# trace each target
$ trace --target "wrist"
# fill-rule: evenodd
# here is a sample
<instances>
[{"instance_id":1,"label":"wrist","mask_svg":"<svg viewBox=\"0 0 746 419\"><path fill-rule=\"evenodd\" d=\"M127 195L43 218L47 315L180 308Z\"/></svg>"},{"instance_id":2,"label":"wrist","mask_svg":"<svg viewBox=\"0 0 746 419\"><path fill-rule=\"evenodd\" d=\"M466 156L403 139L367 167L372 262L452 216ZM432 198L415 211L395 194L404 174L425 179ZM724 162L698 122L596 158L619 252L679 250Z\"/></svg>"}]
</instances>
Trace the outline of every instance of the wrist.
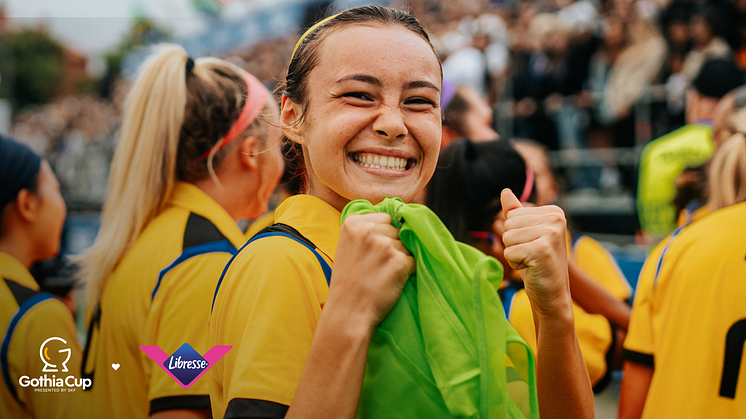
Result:
<instances>
[{"instance_id":1,"label":"wrist","mask_svg":"<svg viewBox=\"0 0 746 419\"><path fill-rule=\"evenodd\" d=\"M376 322L370 310L366 310L363 304L356 304L349 298L339 297L339 293L335 293L330 290L326 303L324 305L320 321L324 320L333 325L340 330L351 336L369 340L376 325Z\"/></svg>"},{"instance_id":2,"label":"wrist","mask_svg":"<svg viewBox=\"0 0 746 419\"><path fill-rule=\"evenodd\" d=\"M539 306L532 303L532 309L537 327L539 324L546 325L551 324L551 327L556 330L571 327L574 329L574 317L572 305L572 301L568 298L557 302L549 306Z\"/></svg>"}]
</instances>

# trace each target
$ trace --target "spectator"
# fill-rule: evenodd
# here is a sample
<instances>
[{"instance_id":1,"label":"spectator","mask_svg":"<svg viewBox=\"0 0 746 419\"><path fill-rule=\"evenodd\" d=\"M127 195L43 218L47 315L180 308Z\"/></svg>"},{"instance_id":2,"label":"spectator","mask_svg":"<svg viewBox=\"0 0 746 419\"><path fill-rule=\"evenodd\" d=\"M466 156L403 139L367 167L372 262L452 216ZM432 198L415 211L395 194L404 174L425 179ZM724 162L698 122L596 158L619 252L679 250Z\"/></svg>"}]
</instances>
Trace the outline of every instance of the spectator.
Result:
<instances>
[{"instance_id":1,"label":"spectator","mask_svg":"<svg viewBox=\"0 0 746 419\"><path fill-rule=\"evenodd\" d=\"M719 99L744 82L743 75L732 60L716 59L707 62L694 80L687 94L687 125L647 144L642 154L640 164L638 197L637 202L641 227L652 236L662 237L671 232L675 226L676 216L673 200L676 192L674 181L687 167L697 167L709 159L713 153L714 147L712 140L712 118Z\"/></svg>"}]
</instances>

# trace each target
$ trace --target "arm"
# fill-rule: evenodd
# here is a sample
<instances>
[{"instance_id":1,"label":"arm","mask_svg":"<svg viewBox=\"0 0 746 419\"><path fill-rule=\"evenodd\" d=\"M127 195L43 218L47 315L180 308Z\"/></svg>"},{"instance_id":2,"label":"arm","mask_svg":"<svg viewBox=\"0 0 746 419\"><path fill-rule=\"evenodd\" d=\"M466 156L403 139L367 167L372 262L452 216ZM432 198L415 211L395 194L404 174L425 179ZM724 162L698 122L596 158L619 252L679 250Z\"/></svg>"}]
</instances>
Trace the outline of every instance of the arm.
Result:
<instances>
[{"instance_id":1,"label":"arm","mask_svg":"<svg viewBox=\"0 0 746 419\"><path fill-rule=\"evenodd\" d=\"M619 397L619 418L640 418L642 414L654 372L655 358L654 331L652 319L653 286L656 268L661 253L667 242L665 239L650 254L639 276L629 330L624 342L625 361L623 365L624 372Z\"/></svg>"},{"instance_id":2,"label":"arm","mask_svg":"<svg viewBox=\"0 0 746 419\"><path fill-rule=\"evenodd\" d=\"M639 419L642 415L645 402L649 388L653 375L654 369L648 366L630 361L624 361L624 372L619 399L619 419Z\"/></svg>"},{"instance_id":3,"label":"arm","mask_svg":"<svg viewBox=\"0 0 746 419\"><path fill-rule=\"evenodd\" d=\"M501 199L506 220L503 241L506 247L504 255L513 269L520 270L531 302L537 334L537 386L540 410L543 418L563 417L590 418L594 417L594 399L588 375L575 333L568 275L565 233L566 227L564 215L560 209L553 206L524 208L510 190L504 190Z\"/></svg>"},{"instance_id":4,"label":"arm","mask_svg":"<svg viewBox=\"0 0 746 419\"><path fill-rule=\"evenodd\" d=\"M392 219L386 214L377 213L350 217L343 223L336 255L331 288L314 336L309 355L292 403L285 418L355 418L361 392L369 343L375 326L384 318L397 301L408 278L414 269L414 261L398 238L398 230L390 225Z\"/></svg>"},{"instance_id":5,"label":"arm","mask_svg":"<svg viewBox=\"0 0 746 419\"><path fill-rule=\"evenodd\" d=\"M625 303L615 298L599 285L574 265L571 261L568 265L570 290L573 299L587 312L593 314L601 314L615 324L625 330L628 330L631 310Z\"/></svg>"}]
</instances>

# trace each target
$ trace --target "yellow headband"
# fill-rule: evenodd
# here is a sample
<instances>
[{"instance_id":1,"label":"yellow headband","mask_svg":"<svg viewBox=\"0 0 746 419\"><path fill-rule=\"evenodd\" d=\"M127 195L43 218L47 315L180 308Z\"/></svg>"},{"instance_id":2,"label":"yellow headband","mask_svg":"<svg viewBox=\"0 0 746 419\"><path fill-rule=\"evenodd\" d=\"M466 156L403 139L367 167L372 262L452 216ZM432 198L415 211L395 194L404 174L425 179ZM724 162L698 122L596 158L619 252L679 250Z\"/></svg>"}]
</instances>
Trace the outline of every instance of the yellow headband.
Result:
<instances>
[{"instance_id":1,"label":"yellow headband","mask_svg":"<svg viewBox=\"0 0 746 419\"><path fill-rule=\"evenodd\" d=\"M290 62L291 64L297 50L306 37L320 26L340 15L336 14L319 21L307 30L303 34L297 42L295 46L291 56Z\"/></svg>"}]
</instances>

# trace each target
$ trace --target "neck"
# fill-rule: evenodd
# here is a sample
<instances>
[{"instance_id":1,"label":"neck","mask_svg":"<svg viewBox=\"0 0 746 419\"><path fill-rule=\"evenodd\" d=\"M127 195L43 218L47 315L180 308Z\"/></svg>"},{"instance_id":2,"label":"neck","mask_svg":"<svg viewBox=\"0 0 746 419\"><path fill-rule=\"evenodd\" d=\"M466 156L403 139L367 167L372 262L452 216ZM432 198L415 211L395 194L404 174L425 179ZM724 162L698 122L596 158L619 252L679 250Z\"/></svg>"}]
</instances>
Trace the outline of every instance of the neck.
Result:
<instances>
[{"instance_id":1,"label":"neck","mask_svg":"<svg viewBox=\"0 0 746 419\"><path fill-rule=\"evenodd\" d=\"M235 191L240 189L226 183L219 185L210 177L207 178L194 182L195 185L227 211L231 218L235 221L237 221L243 218L243 213L247 207L246 203L240 201L243 194L237 194Z\"/></svg>"},{"instance_id":2,"label":"neck","mask_svg":"<svg viewBox=\"0 0 746 419\"><path fill-rule=\"evenodd\" d=\"M23 240L24 235L19 235L15 232L9 232L0 239L0 252L4 252L18 260L28 269L36 260L33 254L33 249L30 245L27 240Z\"/></svg>"}]
</instances>

